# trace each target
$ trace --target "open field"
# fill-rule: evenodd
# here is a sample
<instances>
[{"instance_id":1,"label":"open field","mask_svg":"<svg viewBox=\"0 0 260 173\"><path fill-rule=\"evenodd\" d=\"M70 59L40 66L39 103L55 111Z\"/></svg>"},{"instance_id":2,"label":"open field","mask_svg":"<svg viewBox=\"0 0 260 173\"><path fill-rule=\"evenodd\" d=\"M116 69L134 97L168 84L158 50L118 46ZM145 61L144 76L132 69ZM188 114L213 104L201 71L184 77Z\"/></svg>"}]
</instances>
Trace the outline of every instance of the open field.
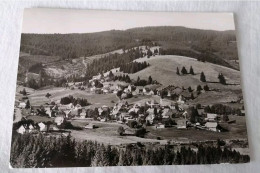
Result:
<instances>
[{"instance_id":1,"label":"open field","mask_svg":"<svg viewBox=\"0 0 260 173\"><path fill-rule=\"evenodd\" d=\"M77 140L90 140L95 141L106 144L116 145L134 143L139 142L148 143L146 142L153 143L159 143L166 144L167 140L160 140L145 138L140 138L133 135L134 131L127 126L122 124L105 122L92 121L82 120L71 120L72 124L78 126L83 127L89 123L91 123L97 126L99 128L93 129L86 129L79 131L72 130L72 136ZM119 126L123 126L126 130L126 135L122 136L117 135L117 130Z\"/></svg>"},{"instance_id":2,"label":"open field","mask_svg":"<svg viewBox=\"0 0 260 173\"><path fill-rule=\"evenodd\" d=\"M230 131L226 132L215 132L204 130L189 129L185 129L181 130L174 127L162 129L155 129L154 127L148 126L147 129L149 132L147 136L149 138L155 138L159 136L163 139L170 139L178 141L185 141L183 142L192 141L197 141L212 140L223 139L221 140L230 139L247 139L246 124L246 120L244 116L229 116L230 120L236 120L236 123L232 124L224 123L225 122L220 123L221 126L228 129Z\"/></svg>"},{"instance_id":3,"label":"open field","mask_svg":"<svg viewBox=\"0 0 260 173\"><path fill-rule=\"evenodd\" d=\"M147 79L150 75L156 80L164 86L172 85L188 87L190 86L193 87L197 85L204 85L206 84L200 81L200 74L203 70L207 80L207 84L211 87L218 88L225 88L235 90L240 88L240 72L236 70L222 66L206 62L202 62L195 60L197 59L182 56L168 55L156 55L149 58L146 57L135 60L138 62L142 62L145 61L150 64L150 67L145 68L145 69L138 72L130 75L132 78L137 79L138 75L142 79ZM181 72L181 70L184 65L189 73L190 65L194 68L195 75L177 75L176 72L177 66ZM228 84L238 84L230 86L231 85L224 86L218 83L209 83L212 82L218 82L218 77L217 79L219 73L222 73L225 77Z\"/></svg>"},{"instance_id":4,"label":"open field","mask_svg":"<svg viewBox=\"0 0 260 173\"><path fill-rule=\"evenodd\" d=\"M167 128L161 129L155 129L154 126L148 126L147 129L148 132L145 138L141 138L130 135L134 133L132 132L134 131L127 126L120 124L107 122L103 122L83 120L73 120L71 121L73 125L83 127L90 123L94 124L99 127L95 129L86 129L82 131L72 131L72 136L77 139L84 140L82 139L88 140L92 140L104 143L108 143L114 145L129 143L144 142L156 142L165 143L170 140L177 142L203 141L210 140L215 140L219 139L224 140L241 139L245 139L247 138L245 117L239 116L230 116L230 119L234 120L235 118L236 122L235 124L219 123L224 127L228 127L229 132L215 132L203 130L197 130L192 128L184 130L176 129L176 127ZM122 125L126 129L126 134L130 134L123 136L119 136L117 133L117 128ZM157 140L156 137L159 137L163 140Z\"/></svg>"},{"instance_id":5,"label":"open field","mask_svg":"<svg viewBox=\"0 0 260 173\"><path fill-rule=\"evenodd\" d=\"M25 88L27 92L28 90L28 97L30 101L31 105L37 106L46 104L47 103L53 101L58 101L63 97L65 97L71 95L74 97L79 98L84 98L88 100L91 104L89 107L100 107L104 105L110 106L114 106L114 102L113 104L112 101L116 102L118 101L118 97L114 94L113 93L107 94L93 94L87 91L75 89L74 90L58 87L49 87L44 89L36 90L31 89L26 87L18 86L17 85L17 90L16 99L22 97L22 95L18 92L24 89ZM46 96L47 92L51 94L50 98L47 98Z\"/></svg>"},{"instance_id":6,"label":"open field","mask_svg":"<svg viewBox=\"0 0 260 173\"><path fill-rule=\"evenodd\" d=\"M39 116L33 115L35 116L28 116L25 118L33 120L35 123L44 122L48 122L49 121L53 122L54 120L55 119L44 116Z\"/></svg>"}]
</instances>

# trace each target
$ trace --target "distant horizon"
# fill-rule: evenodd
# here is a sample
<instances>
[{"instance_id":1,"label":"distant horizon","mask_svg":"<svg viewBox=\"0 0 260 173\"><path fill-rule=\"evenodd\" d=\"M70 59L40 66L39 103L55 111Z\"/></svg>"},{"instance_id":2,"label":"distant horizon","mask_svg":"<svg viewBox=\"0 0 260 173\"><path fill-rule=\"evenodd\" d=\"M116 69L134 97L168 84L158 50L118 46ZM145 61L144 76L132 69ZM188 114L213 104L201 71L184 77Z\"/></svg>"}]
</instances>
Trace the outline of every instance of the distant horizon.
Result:
<instances>
[{"instance_id":1,"label":"distant horizon","mask_svg":"<svg viewBox=\"0 0 260 173\"><path fill-rule=\"evenodd\" d=\"M223 30L219 31L221 30L205 29L193 28L182 26L171 26L163 25L165 26L161 25L163 26L148 26L140 27L136 27L125 29L119 30L121 29L114 29L99 31L95 32L81 33L23 33L22 31L22 34L41 34L45 35L50 34L59 34L63 35L70 34L91 34L104 32L115 31L125 31L133 29L144 28L153 27L151 28L160 27L182 27L188 29L193 29L197 30L210 31L223 32L234 31L236 31L231 29L227 30Z\"/></svg>"},{"instance_id":2,"label":"distant horizon","mask_svg":"<svg viewBox=\"0 0 260 173\"><path fill-rule=\"evenodd\" d=\"M167 26L176 27L178 26L187 28L205 30L222 31L235 30L235 26L233 17L233 13L202 13L196 12L192 13L184 12L159 12L123 11L96 10L66 9L37 8L32 8L30 9L25 9L23 18L22 33L27 34L66 34L87 33L106 32L104 31L119 30L124 31L133 28Z\"/></svg>"}]
</instances>

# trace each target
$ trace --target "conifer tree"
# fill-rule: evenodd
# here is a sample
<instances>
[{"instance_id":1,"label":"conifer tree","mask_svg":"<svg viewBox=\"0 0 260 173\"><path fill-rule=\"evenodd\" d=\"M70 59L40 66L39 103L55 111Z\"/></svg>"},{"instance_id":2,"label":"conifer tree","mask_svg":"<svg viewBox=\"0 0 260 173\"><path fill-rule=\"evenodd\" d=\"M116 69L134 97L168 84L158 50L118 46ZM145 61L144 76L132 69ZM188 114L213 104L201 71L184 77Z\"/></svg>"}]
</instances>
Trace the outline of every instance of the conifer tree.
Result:
<instances>
[{"instance_id":1,"label":"conifer tree","mask_svg":"<svg viewBox=\"0 0 260 173\"><path fill-rule=\"evenodd\" d=\"M199 81L206 82L206 77L204 73L205 72L201 72L200 79L201 80Z\"/></svg>"},{"instance_id":2,"label":"conifer tree","mask_svg":"<svg viewBox=\"0 0 260 173\"><path fill-rule=\"evenodd\" d=\"M185 67L183 67L181 71L181 72L183 75L187 74L187 71Z\"/></svg>"},{"instance_id":3,"label":"conifer tree","mask_svg":"<svg viewBox=\"0 0 260 173\"><path fill-rule=\"evenodd\" d=\"M208 85L206 85L202 88L206 91L209 91L209 89Z\"/></svg>"},{"instance_id":4,"label":"conifer tree","mask_svg":"<svg viewBox=\"0 0 260 173\"><path fill-rule=\"evenodd\" d=\"M188 90L190 92L192 92L192 89L189 85Z\"/></svg>"},{"instance_id":5,"label":"conifer tree","mask_svg":"<svg viewBox=\"0 0 260 173\"><path fill-rule=\"evenodd\" d=\"M191 93L191 97L190 97L192 100L195 99L195 98L193 94L194 93Z\"/></svg>"},{"instance_id":6,"label":"conifer tree","mask_svg":"<svg viewBox=\"0 0 260 173\"><path fill-rule=\"evenodd\" d=\"M152 84L152 80L153 81L151 76L149 76L148 80L148 84Z\"/></svg>"},{"instance_id":7,"label":"conifer tree","mask_svg":"<svg viewBox=\"0 0 260 173\"><path fill-rule=\"evenodd\" d=\"M29 109L30 107L30 101L28 99L26 103L25 109Z\"/></svg>"},{"instance_id":8,"label":"conifer tree","mask_svg":"<svg viewBox=\"0 0 260 173\"><path fill-rule=\"evenodd\" d=\"M197 91L200 92L202 89L201 85L198 85L197 87Z\"/></svg>"},{"instance_id":9,"label":"conifer tree","mask_svg":"<svg viewBox=\"0 0 260 173\"><path fill-rule=\"evenodd\" d=\"M226 80L223 74L221 73L219 73L218 78L220 83L224 85L226 85Z\"/></svg>"},{"instance_id":10,"label":"conifer tree","mask_svg":"<svg viewBox=\"0 0 260 173\"><path fill-rule=\"evenodd\" d=\"M193 70L192 66L190 66L190 74L195 75L194 71Z\"/></svg>"},{"instance_id":11,"label":"conifer tree","mask_svg":"<svg viewBox=\"0 0 260 173\"><path fill-rule=\"evenodd\" d=\"M176 74L179 75L180 75L179 68L177 66Z\"/></svg>"}]
</instances>

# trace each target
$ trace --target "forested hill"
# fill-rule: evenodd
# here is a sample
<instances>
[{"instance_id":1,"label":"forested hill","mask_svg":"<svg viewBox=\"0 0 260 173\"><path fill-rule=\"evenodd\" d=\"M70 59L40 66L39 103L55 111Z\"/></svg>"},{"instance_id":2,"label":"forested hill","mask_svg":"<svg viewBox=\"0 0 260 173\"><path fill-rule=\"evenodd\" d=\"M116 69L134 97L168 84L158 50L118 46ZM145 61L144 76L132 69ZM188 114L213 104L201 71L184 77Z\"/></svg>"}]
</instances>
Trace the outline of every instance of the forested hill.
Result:
<instances>
[{"instance_id":1,"label":"forested hill","mask_svg":"<svg viewBox=\"0 0 260 173\"><path fill-rule=\"evenodd\" d=\"M41 55L50 55L59 56L65 59L71 59L83 56L88 56L105 53L118 49L125 48L125 49L141 45L158 44L162 46L162 48L194 51L198 53L210 52L221 58L228 60L237 60L237 52L235 32L233 31L217 31L193 29L183 27L161 26L159 27L152 27L134 28L122 31L114 30L94 33L78 34L22 34L21 43L21 51L32 54Z\"/></svg>"}]
</instances>

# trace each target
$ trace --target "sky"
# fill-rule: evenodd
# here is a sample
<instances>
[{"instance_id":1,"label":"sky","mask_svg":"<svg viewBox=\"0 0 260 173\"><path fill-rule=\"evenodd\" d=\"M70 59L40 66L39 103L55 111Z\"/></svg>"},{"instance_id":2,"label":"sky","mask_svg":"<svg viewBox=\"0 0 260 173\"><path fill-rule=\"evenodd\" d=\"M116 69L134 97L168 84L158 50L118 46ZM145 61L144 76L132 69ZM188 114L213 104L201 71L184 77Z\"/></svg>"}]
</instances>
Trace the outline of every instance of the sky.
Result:
<instances>
[{"instance_id":1,"label":"sky","mask_svg":"<svg viewBox=\"0 0 260 173\"><path fill-rule=\"evenodd\" d=\"M32 8L24 10L22 32L25 33L40 33L44 34L55 33L59 33L63 34L68 33L90 33L111 30L124 30L135 27L156 26L182 26L190 28L205 29L222 31L225 30L235 30L233 17L233 13L194 13L172 12L146 12L124 11L91 10L58 9L44 8Z\"/></svg>"}]
</instances>

